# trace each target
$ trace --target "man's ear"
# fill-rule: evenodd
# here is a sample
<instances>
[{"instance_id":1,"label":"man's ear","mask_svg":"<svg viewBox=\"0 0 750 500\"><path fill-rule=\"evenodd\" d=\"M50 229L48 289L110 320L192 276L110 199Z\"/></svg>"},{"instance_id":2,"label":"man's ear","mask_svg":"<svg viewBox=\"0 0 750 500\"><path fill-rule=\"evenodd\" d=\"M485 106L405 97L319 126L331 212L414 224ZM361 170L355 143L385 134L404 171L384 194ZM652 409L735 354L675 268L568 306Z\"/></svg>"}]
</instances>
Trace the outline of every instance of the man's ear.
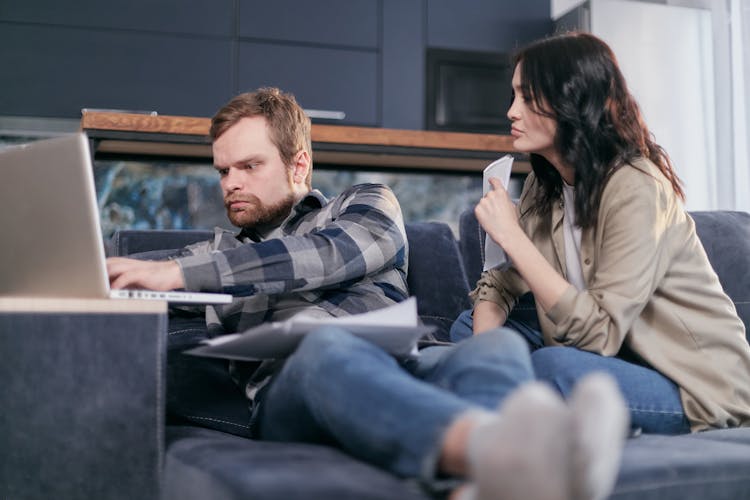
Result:
<instances>
[{"instance_id":1,"label":"man's ear","mask_svg":"<svg viewBox=\"0 0 750 500\"><path fill-rule=\"evenodd\" d=\"M307 151L301 150L294 156L293 169L293 179L294 184L305 185L306 181L311 165L310 157Z\"/></svg>"}]
</instances>

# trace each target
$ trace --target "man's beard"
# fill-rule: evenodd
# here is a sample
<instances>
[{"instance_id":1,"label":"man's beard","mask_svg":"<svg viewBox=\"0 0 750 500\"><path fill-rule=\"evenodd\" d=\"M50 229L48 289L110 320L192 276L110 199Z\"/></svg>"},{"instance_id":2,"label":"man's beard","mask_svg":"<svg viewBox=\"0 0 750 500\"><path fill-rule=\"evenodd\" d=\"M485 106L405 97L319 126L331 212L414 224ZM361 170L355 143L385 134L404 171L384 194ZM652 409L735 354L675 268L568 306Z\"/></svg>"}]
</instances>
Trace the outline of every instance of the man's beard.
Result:
<instances>
[{"instance_id":1,"label":"man's beard","mask_svg":"<svg viewBox=\"0 0 750 500\"><path fill-rule=\"evenodd\" d=\"M246 195L225 197L225 206L227 210L227 215L231 223L235 226L244 229L278 226L290 213L295 203L295 199L294 194L290 192L284 199L272 205L264 205L254 194ZM230 203L240 201L249 203L249 206L239 211L234 211L230 209Z\"/></svg>"}]
</instances>

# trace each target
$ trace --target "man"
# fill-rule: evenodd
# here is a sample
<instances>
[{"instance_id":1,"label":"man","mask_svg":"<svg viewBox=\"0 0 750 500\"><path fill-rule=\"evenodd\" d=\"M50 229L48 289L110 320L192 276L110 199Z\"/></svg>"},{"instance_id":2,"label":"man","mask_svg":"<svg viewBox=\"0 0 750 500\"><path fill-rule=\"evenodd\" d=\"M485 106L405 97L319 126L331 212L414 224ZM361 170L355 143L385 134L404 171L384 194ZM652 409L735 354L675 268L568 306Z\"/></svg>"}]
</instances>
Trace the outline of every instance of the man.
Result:
<instances>
[{"instance_id":1,"label":"man","mask_svg":"<svg viewBox=\"0 0 750 500\"><path fill-rule=\"evenodd\" d=\"M495 329L451 347L429 347L412 359L398 361L381 349L338 328L323 328L310 332L286 361L259 366L248 380L245 393L252 401L252 435L258 439L333 443L358 458L405 477L418 477L432 485L440 475L474 478L475 484L460 494L484 498L598 498L607 493L614 480L626 416L617 392L609 380L590 379L582 384L569 408L549 390L531 382L513 394L498 413L495 409L508 394L533 377L526 343L509 330ZM213 117L211 131L215 169L220 177L228 218L241 230L237 235L218 229L213 240L189 247L172 261L152 262L115 258L107 261L112 288L141 287L162 290L179 288L230 293L236 297L231 305L206 309L208 329L215 333L241 331L268 320L283 320L300 312L325 317L355 314L388 306L407 298L407 242L399 204L388 187L373 184L354 186L330 201L311 188L312 157L309 120L292 96L270 88L236 96ZM583 437L583 429L595 438L593 447ZM521 432L535 428L532 437Z\"/></svg>"}]
</instances>

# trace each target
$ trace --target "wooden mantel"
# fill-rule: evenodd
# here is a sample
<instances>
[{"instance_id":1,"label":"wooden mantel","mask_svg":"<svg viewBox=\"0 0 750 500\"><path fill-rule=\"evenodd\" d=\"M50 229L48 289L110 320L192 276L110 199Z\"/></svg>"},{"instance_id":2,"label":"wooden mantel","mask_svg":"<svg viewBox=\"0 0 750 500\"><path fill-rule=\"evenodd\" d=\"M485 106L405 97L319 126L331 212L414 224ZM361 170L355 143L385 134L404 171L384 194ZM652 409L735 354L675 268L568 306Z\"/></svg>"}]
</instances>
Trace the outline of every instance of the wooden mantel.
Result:
<instances>
[{"instance_id":1,"label":"wooden mantel","mask_svg":"<svg viewBox=\"0 0 750 500\"><path fill-rule=\"evenodd\" d=\"M506 153L514 154L518 158L513 172L522 173L528 172L528 163L512 149L512 136L434 131L419 131L318 124L312 124L313 161L318 165L345 165L356 168L361 167L451 171L455 172L480 171L491 161ZM162 156L210 160L211 152L208 136L210 122L208 118L91 111L82 114L81 127L94 141L95 155Z\"/></svg>"}]
</instances>

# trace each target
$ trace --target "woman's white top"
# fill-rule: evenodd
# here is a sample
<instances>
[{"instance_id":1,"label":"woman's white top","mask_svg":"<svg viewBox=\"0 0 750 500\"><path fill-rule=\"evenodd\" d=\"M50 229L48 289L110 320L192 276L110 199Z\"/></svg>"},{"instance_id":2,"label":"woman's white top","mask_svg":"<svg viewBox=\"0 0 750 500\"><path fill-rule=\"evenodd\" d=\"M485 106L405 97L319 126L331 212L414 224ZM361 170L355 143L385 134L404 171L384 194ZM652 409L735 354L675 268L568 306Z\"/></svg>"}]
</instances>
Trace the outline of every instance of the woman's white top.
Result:
<instances>
[{"instance_id":1,"label":"woman's white top","mask_svg":"<svg viewBox=\"0 0 750 500\"><path fill-rule=\"evenodd\" d=\"M567 281L581 291L586 289L583 276L580 256L581 254L581 238L582 232L581 227L575 224L575 192L574 187L563 182L564 213L563 222L563 228L567 277Z\"/></svg>"}]
</instances>

